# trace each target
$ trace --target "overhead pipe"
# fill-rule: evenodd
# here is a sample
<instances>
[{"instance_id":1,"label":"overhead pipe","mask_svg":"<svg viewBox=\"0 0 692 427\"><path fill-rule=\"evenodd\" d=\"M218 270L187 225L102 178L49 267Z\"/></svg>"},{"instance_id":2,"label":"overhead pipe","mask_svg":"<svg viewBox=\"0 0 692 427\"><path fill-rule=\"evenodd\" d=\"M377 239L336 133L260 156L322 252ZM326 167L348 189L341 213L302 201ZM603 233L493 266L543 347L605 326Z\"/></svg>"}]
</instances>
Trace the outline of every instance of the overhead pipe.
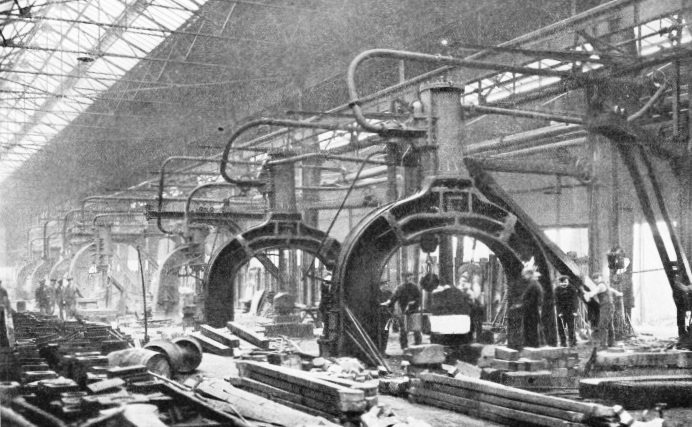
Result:
<instances>
[{"instance_id":1,"label":"overhead pipe","mask_svg":"<svg viewBox=\"0 0 692 427\"><path fill-rule=\"evenodd\" d=\"M571 133L586 133L582 126L572 124L564 125L553 125L528 131L468 144L465 148L466 155L475 155L483 152L515 148L517 145L542 139L565 136Z\"/></svg>"},{"instance_id":2,"label":"overhead pipe","mask_svg":"<svg viewBox=\"0 0 692 427\"><path fill-rule=\"evenodd\" d=\"M573 124L584 125L584 118L555 114L534 111L515 109L511 109L478 105L470 104L462 104L462 108L467 111L474 111L487 114L491 114L506 115L516 117L521 117L535 119L547 120Z\"/></svg>"},{"instance_id":3,"label":"overhead pipe","mask_svg":"<svg viewBox=\"0 0 692 427\"><path fill-rule=\"evenodd\" d=\"M308 122L302 121L265 118L260 118L246 123L234 130L224 148L221 161L220 172L225 181L243 187L263 187L266 183L261 180L237 180L229 176L226 170L227 164L232 163L229 159L230 149L237 149L232 145L242 134L248 130L262 125L281 126L291 128L299 128L329 130L334 131L339 130L351 132L359 132L363 130L359 126ZM237 148L244 149L244 146Z\"/></svg>"},{"instance_id":4,"label":"overhead pipe","mask_svg":"<svg viewBox=\"0 0 692 427\"><path fill-rule=\"evenodd\" d=\"M536 174L543 175L554 175L567 176L578 179L583 182L589 182L592 178L592 172L586 168L582 167L577 164L560 164L539 160L530 160L524 159L520 160L512 159L488 157L469 157L478 165L487 170L509 173Z\"/></svg>"},{"instance_id":5,"label":"overhead pipe","mask_svg":"<svg viewBox=\"0 0 692 427\"><path fill-rule=\"evenodd\" d=\"M307 187L303 186L299 186L295 189L305 191L347 191L350 187L318 186L313 186ZM387 176L388 177L384 177L358 183L353 186L354 189L361 188L369 187L387 182L391 179ZM304 208L309 209L320 209L319 204L317 207L303 203ZM397 173L396 178L397 181L403 181L403 176ZM362 175L358 179L359 182L364 179Z\"/></svg>"},{"instance_id":6,"label":"overhead pipe","mask_svg":"<svg viewBox=\"0 0 692 427\"><path fill-rule=\"evenodd\" d=\"M145 216L144 212L114 212L112 213L104 213L95 215L92 221L92 225L95 227L98 226L98 221L100 218L111 217L126 217ZM141 225L143 224L138 224Z\"/></svg>"},{"instance_id":7,"label":"overhead pipe","mask_svg":"<svg viewBox=\"0 0 692 427\"><path fill-rule=\"evenodd\" d=\"M464 59L412 52L383 49L372 49L361 53L355 57L349 66L347 74L347 82L350 99L349 104L359 125L366 131L380 134L384 132L402 132L409 135L413 132L420 132L420 129L408 128L402 123L398 123L395 129L386 124L371 124L365 116L361 108L363 101L359 96L355 81L356 70L361 63L372 58L385 58L438 64L456 67L496 70L506 72L510 72L528 75L534 75L563 78L573 76L572 72L567 72L548 69L540 69L528 67L494 63L468 59Z\"/></svg>"},{"instance_id":8,"label":"overhead pipe","mask_svg":"<svg viewBox=\"0 0 692 427\"><path fill-rule=\"evenodd\" d=\"M321 152L317 152L315 153L308 153L275 160L271 160L266 163L269 165L278 165L298 162L303 160L315 158L320 158L330 160L336 160L361 163L391 166L392 163L382 160L374 160L348 156L329 154Z\"/></svg>"},{"instance_id":9,"label":"overhead pipe","mask_svg":"<svg viewBox=\"0 0 692 427\"><path fill-rule=\"evenodd\" d=\"M165 159L161 165L160 172L158 194L158 207L157 226L161 232L167 235L171 235L175 233L166 230L163 228L161 220L162 216L161 213L163 209L163 194L165 186L165 171L166 167L170 162L179 160L188 161L194 161L202 163L217 163L222 161L217 158L211 158L188 156L172 156ZM262 165L260 162L240 161L226 161L229 163L256 166ZM181 201L187 201L186 197Z\"/></svg>"},{"instance_id":10,"label":"overhead pipe","mask_svg":"<svg viewBox=\"0 0 692 427\"><path fill-rule=\"evenodd\" d=\"M586 137L582 137L563 141L551 142L546 143L541 141L521 147L518 147L514 150L493 154L494 157L504 158L507 157L514 157L522 155L526 155L544 152L548 150L578 146L582 145L586 143Z\"/></svg>"},{"instance_id":11,"label":"overhead pipe","mask_svg":"<svg viewBox=\"0 0 692 427\"><path fill-rule=\"evenodd\" d=\"M500 44L499 47L518 45L534 41L555 33L565 28L573 27L582 23L592 21L598 17L614 13L637 0L616 0L590 9L545 27ZM450 65L443 66L368 95L352 98L350 102L358 100L360 105L392 94L434 78L438 78L448 72L454 70L454 66ZM541 95L541 97L555 95L565 92L564 82L557 82L538 90L542 91L550 89ZM289 129L281 129L248 142L251 145L275 138L287 133ZM468 60L483 57L494 52L490 50L484 50L468 56ZM351 107L350 103L346 103L329 110L326 113L335 113L343 111ZM537 91L532 91L519 95L530 96ZM535 98L526 98L527 103Z\"/></svg>"}]
</instances>

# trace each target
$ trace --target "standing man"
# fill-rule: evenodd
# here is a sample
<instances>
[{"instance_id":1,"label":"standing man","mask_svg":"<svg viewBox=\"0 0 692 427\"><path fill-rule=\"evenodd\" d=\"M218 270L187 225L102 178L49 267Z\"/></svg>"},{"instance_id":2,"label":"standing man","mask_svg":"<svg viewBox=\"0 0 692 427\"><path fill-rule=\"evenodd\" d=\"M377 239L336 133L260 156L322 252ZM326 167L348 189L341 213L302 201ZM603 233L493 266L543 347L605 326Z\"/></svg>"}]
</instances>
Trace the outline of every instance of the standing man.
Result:
<instances>
[{"instance_id":1,"label":"standing man","mask_svg":"<svg viewBox=\"0 0 692 427\"><path fill-rule=\"evenodd\" d=\"M412 321L411 316L420 306L422 296L420 290L412 281L414 277L413 273L407 273L405 283L398 285L390 299L380 304L391 309L398 303L401 312L400 327L400 335L399 339L402 351L408 347L408 333L412 328ZM422 341L422 335L420 330L414 330L414 344L419 345Z\"/></svg>"},{"instance_id":2,"label":"standing man","mask_svg":"<svg viewBox=\"0 0 692 427\"><path fill-rule=\"evenodd\" d=\"M0 279L0 347L10 347L14 346L14 330L12 321L11 306L8 293L2 285L2 281Z\"/></svg>"},{"instance_id":3,"label":"standing man","mask_svg":"<svg viewBox=\"0 0 692 427\"><path fill-rule=\"evenodd\" d=\"M39 286L35 292L35 301L41 314L47 314L47 290L45 284L45 280L39 280Z\"/></svg>"},{"instance_id":4,"label":"standing man","mask_svg":"<svg viewBox=\"0 0 692 427\"><path fill-rule=\"evenodd\" d=\"M613 319L614 309L613 300L615 295L623 295L618 291L612 289L604 279L602 274L597 273L592 276L593 280L597 285L596 295L598 298L600 309L598 320L594 333L596 337L596 344L601 348L606 348L614 345L614 330Z\"/></svg>"},{"instance_id":5,"label":"standing man","mask_svg":"<svg viewBox=\"0 0 692 427\"><path fill-rule=\"evenodd\" d=\"M686 288L683 284L681 279L679 266L677 264L673 264L672 266L675 273L675 286L672 293L676 308L676 314L678 337L678 347L686 347L690 344L687 342L689 339L689 332L686 319L688 310L690 309L690 296Z\"/></svg>"},{"instance_id":6,"label":"standing man","mask_svg":"<svg viewBox=\"0 0 692 427\"><path fill-rule=\"evenodd\" d=\"M68 276L67 281L64 291L65 315L65 319L69 319L74 317L76 313L76 300L78 295L81 299L83 296L77 287L73 282L73 278Z\"/></svg>"},{"instance_id":7,"label":"standing man","mask_svg":"<svg viewBox=\"0 0 692 427\"><path fill-rule=\"evenodd\" d=\"M57 290L57 279L50 279L50 283L48 287L46 292L47 308L46 313L51 315L55 312L55 308L57 300L56 290Z\"/></svg>"},{"instance_id":8,"label":"standing man","mask_svg":"<svg viewBox=\"0 0 692 427\"><path fill-rule=\"evenodd\" d=\"M391 311L387 307L382 305L383 302L390 301L394 293L388 288L388 281L379 282L378 302L380 303L380 308L378 312L378 349L384 353L388 343L390 324L390 320L394 321Z\"/></svg>"},{"instance_id":9,"label":"standing man","mask_svg":"<svg viewBox=\"0 0 692 427\"><path fill-rule=\"evenodd\" d=\"M57 285L55 289L55 300L59 310L59 317L62 321L65 319L64 314L64 306L65 308L64 295L63 280L57 280Z\"/></svg>"},{"instance_id":10,"label":"standing man","mask_svg":"<svg viewBox=\"0 0 692 427\"><path fill-rule=\"evenodd\" d=\"M474 334L476 342L480 342L482 331L483 320L485 316L485 308L483 290L483 275L481 267L477 264L470 263L466 263L459 267L457 288L461 290L469 300L470 306L471 333Z\"/></svg>"},{"instance_id":11,"label":"standing man","mask_svg":"<svg viewBox=\"0 0 692 427\"><path fill-rule=\"evenodd\" d=\"M578 301L577 289L570 284L568 276L560 276L554 291L556 309L558 317L558 333L561 347L576 347L576 338L575 323Z\"/></svg>"},{"instance_id":12,"label":"standing man","mask_svg":"<svg viewBox=\"0 0 692 427\"><path fill-rule=\"evenodd\" d=\"M540 274L536 269L534 257L530 261L526 262L522 271L522 279L525 285L524 291L521 298L521 306L523 313L524 346L529 347L540 347L541 341L541 311L543 303L544 293L541 285L538 281Z\"/></svg>"}]
</instances>

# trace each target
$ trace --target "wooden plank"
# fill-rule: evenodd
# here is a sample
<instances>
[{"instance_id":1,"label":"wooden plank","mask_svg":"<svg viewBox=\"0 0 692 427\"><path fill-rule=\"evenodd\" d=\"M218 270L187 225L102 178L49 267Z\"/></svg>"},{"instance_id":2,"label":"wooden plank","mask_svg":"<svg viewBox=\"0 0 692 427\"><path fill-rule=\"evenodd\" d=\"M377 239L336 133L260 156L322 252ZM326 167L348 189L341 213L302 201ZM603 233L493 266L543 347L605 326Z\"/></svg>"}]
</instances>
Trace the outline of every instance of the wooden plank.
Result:
<instances>
[{"instance_id":1,"label":"wooden plank","mask_svg":"<svg viewBox=\"0 0 692 427\"><path fill-rule=\"evenodd\" d=\"M495 359L514 361L518 360L520 356L519 350L509 348L507 347L499 346L495 348Z\"/></svg>"},{"instance_id":2,"label":"wooden plank","mask_svg":"<svg viewBox=\"0 0 692 427\"><path fill-rule=\"evenodd\" d=\"M248 361L243 361L236 364L242 376L248 376L243 373L252 372L274 378L312 390L330 396L338 397L339 402L344 403L349 402L358 403L362 402L365 396L363 391L348 388L316 378L306 375L301 371L278 366Z\"/></svg>"},{"instance_id":3,"label":"wooden plank","mask_svg":"<svg viewBox=\"0 0 692 427\"><path fill-rule=\"evenodd\" d=\"M469 410L465 411L456 404L445 402L423 395L412 395L415 402L429 405L472 416L476 418L483 419L497 423L501 425L507 425L509 426L517 424L515 420L503 417L494 413L487 413L479 415L477 411L473 411Z\"/></svg>"},{"instance_id":4,"label":"wooden plank","mask_svg":"<svg viewBox=\"0 0 692 427\"><path fill-rule=\"evenodd\" d=\"M283 389L272 384L269 384L262 381L245 377L241 379L241 387L256 392L267 395L271 399L277 398L334 415L339 415L344 411L341 411L335 406L325 402L297 393Z\"/></svg>"},{"instance_id":5,"label":"wooden plank","mask_svg":"<svg viewBox=\"0 0 692 427\"><path fill-rule=\"evenodd\" d=\"M331 414L309 407L284 400L285 399L276 398L277 403L287 406L296 410L301 411L314 416L326 419L330 422L339 423L339 418Z\"/></svg>"},{"instance_id":6,"label":"wooden plank","mask_svg":"<svg viewBox=\"0 0 692 427\"><path fill-rule=\"evenodd\" d=\"M245 341L262 349L269 349L270 340L266 338L261 336L254 332L242 326L235 322L227 322L227 327L230 331L232 333Z\"/></svg>"},{"instance_id":7,"label":"wooden plank","mask_svg":"<svg viewBox=\"0 0 692 427\"><path fill-rule=\"evenodd\" d=\"M660 375L653 375L649 376L635 376L621 377L599 378L587 378L579 381L579 393L582 398L597 398L601 399L605 397L608 384L619 382L629 382L627 383L654 381L679 382L687 382L692 381L692 376Z\"/></svg>"},{"instance_id":8,"label":"wooden plank","mask_svg":"<svg viewBox=\"0 0 692 427\"><path fill-rule=\"evenodd\" d=\"M316 378L350 388L361 390L363 390L365 398L372 397L377 395L379 384L379 380L372 380L361 382L359 382L322 373L312 372L309 374Z\"/></svg>"},{"instance_id":9,"label":"wooden plank","mask_svg":"<svg viewBox=\"0 0 692 427\"><path fill-rule=\"evenodd\" d=\"M88 390L95 394L121 387L125 385L125 381L120 378L113 378L105 380L86 385Z\"/></svg>"},{"instance_id":10,"label":"wooden plank","mask_svg":"<svg viewBox=\"0 0 692 427\"><path fill-rule=\"evenodd\" d=\"M322 409L322 406L329 408L333 408L340 412L364 412L367 406L364 396L361 400L351 401L345 401L337 396L335 396L311 389L307 387L302 387L296 384L290 383L274 377L257 373L252 371L251 376L245 377L271 386L290 393L304 397L316 402L319 402L318 409Z\"/></svg>"},{"instance_id":11,"label":"wooden plank","mask_svg":"<svg viewBox=\"0 0 692 427\"><path fill-rule=\"evenodd\" d=\"M469 378L451 378L435 374L423 373L419 376L421 380L448 385L454 387L478 391L492 395L565 410L582 413L589 416L596 417L611 417L616 415L613 407L607 407L602 405L575 401L567 399L550 396L505 386L484 380Z\"/></svg>"},{"instance_id":12,"label":"wooden plank","mask_svg":"<svg viewBox=\"0 0 692 427\"><path fill-rule=\"evenodd\" d=\"M239 338L231 334L225 329L217 329L212 327L208 325L200 325L200 331L203 335L207 337L231 348L239 348Z\"/></svg>"},{"instance_id":13,"label":"wooden plank","mask_svg":"<svg viewBox=\"0 0 692 427\"><path fill-rule=\"evenodd\" d=\"M222 402L230 403L243 417L262 422L275 424L283 421L283 425L288 426L297 424L312 425L332 425L325 420L304 413L280 404L269 398L261 397L256 393L252 393L235 387L225 381L217 379L213 379L209 381L204 381L196 386L196 390L203 395L216 399Z\"/></svg>"},{"instance_id":14,"label":"wooden plank","mask_svg":"<svg viewBox=\"0 0 692 427\"><path fill-rule=\"evenodd\" d=\"M233 356L233 349L227 346L205 336L198 332L193 332L191 335L199 341L204 350L214 354L225 356Z\"/></svg>"},{"instance_id":15,"label":"wooden plank","mask_svg":"<svg viewBox=\"0 0 692 427\"><path fill-rule=\"evenodd\" d=\"M441 384L426 382L422 382L420 388L451 395L475 401L479 401L503 407L522 411L578 423L584 422L588 417L581 413L554 408L491 395L476 391L457 388Z\"/></svg>"},{"instance_id":16,"label":"wooden plank","mask_svg":"<svg viewBox=\"0 0 692 427\"><path fill-rule=\"evenodd\" d=\"M416 396L423 396L431 398L438 401L446 402L454 406L453 410L482 418L485 418L487 413L493 413L502 417L518 421L546 427L583 427L584 425L579 423L575 423L547 416L504 407L487 403L449 395L443 393L422 388L415 388Z\"/></svg>"}]
</instances>

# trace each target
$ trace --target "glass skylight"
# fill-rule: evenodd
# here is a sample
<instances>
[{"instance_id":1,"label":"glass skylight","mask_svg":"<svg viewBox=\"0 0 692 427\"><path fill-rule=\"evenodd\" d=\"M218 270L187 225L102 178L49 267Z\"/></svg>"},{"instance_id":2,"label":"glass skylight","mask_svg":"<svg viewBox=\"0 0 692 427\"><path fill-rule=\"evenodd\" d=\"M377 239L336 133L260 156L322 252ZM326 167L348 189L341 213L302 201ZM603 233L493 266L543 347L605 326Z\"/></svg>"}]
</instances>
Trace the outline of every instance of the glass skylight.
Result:
<instances>
[{"instance_id":1,"label":"glass skylight","mask_svg":"<svg viewBox=\"0 0 692 427\"><path fill-rule=\"evenodd\" d=\"M0 123L0 183L33 154L38 151L109 88L173 32L190 19L207 0L40 0L32 5L26 0L0 0L0 29L2 33L0 63L0 115L4 118Z\"/></svg>"}]
</instances>

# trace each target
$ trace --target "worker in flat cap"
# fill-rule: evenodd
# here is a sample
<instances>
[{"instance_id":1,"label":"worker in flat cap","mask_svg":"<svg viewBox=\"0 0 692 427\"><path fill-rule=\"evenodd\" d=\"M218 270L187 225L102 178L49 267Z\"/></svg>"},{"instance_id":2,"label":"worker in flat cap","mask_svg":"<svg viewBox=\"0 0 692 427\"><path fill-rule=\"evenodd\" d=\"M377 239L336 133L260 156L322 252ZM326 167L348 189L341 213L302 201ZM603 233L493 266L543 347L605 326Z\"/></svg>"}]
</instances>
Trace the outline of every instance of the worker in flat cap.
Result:
<instances>
[{"instance_id":1,"label":"worker in flat cap","mask_svg":"<svg viewBox=\"0 0 692 427\"><path fill-rule=\"evenodd\" d=\"M72 277L67 277L66 279L67 283L64 288L63 293L64 297L63 298L65 306L65 319L70 319L75 317L76 313L76 303L77 297L83 298L83 296L74 282Z\"/></svg>"},{"instance_id":2,"label":"worker in flat cap","mask_svg":"<svg viewBox=\"0 0 692 427\"><path fill-rule=\"evenodd\" d=\"M575 322L578 308L578 295L577 290L570 282L569 277L563 275L558 278L554 292L555 304L558 317L558 334L560 342L560 346L565 347L576 347L577 344L576 339Z\"/></svg>"},{"instance_id":3,"label":"worker in flat cap","mask_svg":"<svg viewBox=\"0 0 692 427\"><path fill-rule=\"evenodd\" d=\"M599 313L593 334L596 347L603 349L614 346L614 329L613 320L614 308L613 301L615 296L622 296L622 293L614 289L612 289L601 273L594 273L592 276L593 282L597 284L597 296L599 304Z\"/></svg>"},{"instance_id":4,"label":"worker in flat cap","mask_svg":"<svg viewBox=\"0 0 692 427\"><path fill-rule=\"evenodd\" d=\"M408 347L408 332L412 331L414 336L414 344L419 345L422 341L422 334L420 329L420 325L414 323L412 316L418 309L421 303L422 297L421 291L413 282L415 275L410 272L405 274L405 281L396 287L391 298L379 305L392 309L398 304L401 314L400 321L400 333L399 340L402 351Z\"/></svg>"}]
</instances>

